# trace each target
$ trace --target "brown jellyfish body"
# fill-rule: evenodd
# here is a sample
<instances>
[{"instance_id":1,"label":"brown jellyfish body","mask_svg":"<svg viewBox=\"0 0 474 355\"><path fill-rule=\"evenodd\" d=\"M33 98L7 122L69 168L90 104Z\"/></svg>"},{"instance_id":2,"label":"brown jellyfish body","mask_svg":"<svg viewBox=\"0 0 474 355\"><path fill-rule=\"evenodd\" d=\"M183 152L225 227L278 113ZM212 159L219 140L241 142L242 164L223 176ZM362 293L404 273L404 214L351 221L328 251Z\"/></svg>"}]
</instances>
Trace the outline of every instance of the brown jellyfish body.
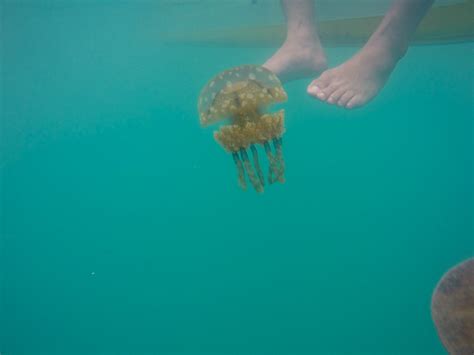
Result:
<instances>
[{"instance_id":1,"label":"brown jellyfish body","mask_svg":"<svg viewBox=\"0 0 474 355\"><path fill-rule=\"evenodd\" d=\"M284 123L284 109L274 113L265 112L267 108L273 104L287 101L287 95L275 74L265 68L254 65L243 65L222 72L208 82L201 92L198 103L198 108L201 126L206 126L219 123L224 123L214 134L214 138L227 152L231 153L238 173L238 180L241 188L246 189L246 176L255 190L263 193L265 180L256 145L262 145L268 160L269 170L267 179L270 184L276 181L284 182L285 165L283 157L282 136L285 132ZM248 156L247 149L250 149L252 159Z\"/></svg>"},{"instance_id":2,"label":"brown jellyfish body","mask_svg":"<svg viewBox=\"0 0 474 355\"><path fill-rule=\"evenodd\" d=\"M432 297L431 308L432 317L438 332L439 337L449 354L470 355L474 354L474 257L457 265L447 272L441 279L436 287Z\"/></svg>"}]
</instances>

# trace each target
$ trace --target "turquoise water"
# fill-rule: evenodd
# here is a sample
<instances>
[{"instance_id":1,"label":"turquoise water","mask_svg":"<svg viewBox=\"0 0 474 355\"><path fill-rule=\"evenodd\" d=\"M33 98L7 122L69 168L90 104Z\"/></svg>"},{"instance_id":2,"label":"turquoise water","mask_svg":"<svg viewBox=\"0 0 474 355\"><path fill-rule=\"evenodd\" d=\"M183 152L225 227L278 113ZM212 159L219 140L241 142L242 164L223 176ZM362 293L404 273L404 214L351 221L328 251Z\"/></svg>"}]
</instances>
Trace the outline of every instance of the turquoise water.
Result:
<instances>
[{"instance_id":1,"label":"turquoise water","mask_svg":"<svg viewBox=\"0 0 474 355\"><path fill-rule=\"evenodd\" d=\"M437 281L449 267L473 254L473 44L413 47L400 63L383 92L363 110L346 111L317 102L305 95L306 80L288 84L287 125L284 146L288 182L268 188L263 196L239 190L231 157L214 142L211 129L200 129L195 105L199 91L212 75L234 65L263 62L275 49L166 46L157 37L164 20L152 3L70 5L5 2L2 9L2 85L1 180L2 184L0 350L2 354L72 353L241 354L444 354L429 315L430 295ZM328 48L331 66L348 58L357 48Z\"/></svg>"}]
</instances>

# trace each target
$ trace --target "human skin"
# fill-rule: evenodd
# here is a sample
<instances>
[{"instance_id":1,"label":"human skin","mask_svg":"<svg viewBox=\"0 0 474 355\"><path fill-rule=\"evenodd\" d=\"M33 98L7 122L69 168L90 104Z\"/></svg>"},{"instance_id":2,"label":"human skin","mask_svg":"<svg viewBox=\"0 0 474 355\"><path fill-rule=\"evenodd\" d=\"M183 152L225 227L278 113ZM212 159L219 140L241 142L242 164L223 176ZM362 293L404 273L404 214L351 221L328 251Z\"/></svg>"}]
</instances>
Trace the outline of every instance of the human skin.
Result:
<instances>
[{"instance_id":1,"label":"human skin","mask_svg":"<svg viewBox=\"0 0 474 355\"><path fill-rule=\"evenodd\" d=\"M287 37L282 47L263 65L278 75L283 82L310 76L317 76L307 88L308 94L321 101L347 108L353 108L363 106L377 95L383 87L400 59L405 55L410 41L418 25L435 0L394 0L390 8L377 28L363 47L351 58L335 68L327 69L326 59L317 30L313 0L282 0L281 4L287 20Z\"/></svg>"}]
</instances>

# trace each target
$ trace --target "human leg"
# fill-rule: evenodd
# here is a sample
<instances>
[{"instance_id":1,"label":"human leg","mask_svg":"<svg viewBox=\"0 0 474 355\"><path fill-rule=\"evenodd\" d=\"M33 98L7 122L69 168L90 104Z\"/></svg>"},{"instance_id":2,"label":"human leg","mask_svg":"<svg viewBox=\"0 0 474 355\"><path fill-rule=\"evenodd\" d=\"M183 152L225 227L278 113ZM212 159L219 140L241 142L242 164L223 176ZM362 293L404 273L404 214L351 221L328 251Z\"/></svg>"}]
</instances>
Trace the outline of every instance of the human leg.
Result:
<instances>
[{"instance_id":1,"label":"human leg","mask_svg":"<svg viewBox=\"0 0 474 355\"><path fill-rule=\"evenodd\" d=\"M403 57L407 50L409 42L419 23L431 6L434 0L395 0L390 9L376 30L361 50L349 60L337 67L327 70L318 78L313 81L308 87L308 93L314 97L332 104L336 104L342 107L351 108L362 106L376 96L383 87L399 60Z\"/></svg>"},{"instance_id":2,"label":"human leg","mask_svg":"<svg viewBox=\"0 0 474 355\"><path fill-rule=\"evenodd\" d=\"M322 70L326 69L326 60L317 31L314 12L314 4L313 0L282 0L281 5L287 21L287 36L285 41L282 46L263 66L274 72L284 82L309 76L319 74Z\"/></svg>"}]
</instances>

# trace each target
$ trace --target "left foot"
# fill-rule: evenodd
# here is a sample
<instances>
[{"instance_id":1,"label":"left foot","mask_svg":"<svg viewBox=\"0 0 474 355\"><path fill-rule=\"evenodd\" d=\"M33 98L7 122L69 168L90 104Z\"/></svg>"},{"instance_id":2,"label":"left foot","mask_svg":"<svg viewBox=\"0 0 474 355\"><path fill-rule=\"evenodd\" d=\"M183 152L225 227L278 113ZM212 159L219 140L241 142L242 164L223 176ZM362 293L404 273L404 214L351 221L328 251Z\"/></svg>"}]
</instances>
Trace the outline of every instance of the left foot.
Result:
<instances>
[{"instance_id":1,"label":"left foot","mask_svg":"<svg viewBox=\"0 0 474 355\"><path fill-rule=\"evenodd\" d=\"M277 75L282 82L286 82L311 76L317 75L327 68L326 59L324 52L318 39L310 39L308 40L286 40L282 46L263 66Z\"/></svg>"},{"instance_id":2,"label":"left foot","mask_svg":"<svg viewBox=\"0 0 474 355\"><path fill-rule=\"evenodd\" d=\"M348 61L337 67L324 71L322 75L311 83L308 87L307 92L312 96L320 100L347 108L353 108L361 106L365 104L377 95L383 87L398 61L398 57L394 55L383 46L379 46L375 44L367 44L363 49Z\"/></svg>"}]
</instances>

